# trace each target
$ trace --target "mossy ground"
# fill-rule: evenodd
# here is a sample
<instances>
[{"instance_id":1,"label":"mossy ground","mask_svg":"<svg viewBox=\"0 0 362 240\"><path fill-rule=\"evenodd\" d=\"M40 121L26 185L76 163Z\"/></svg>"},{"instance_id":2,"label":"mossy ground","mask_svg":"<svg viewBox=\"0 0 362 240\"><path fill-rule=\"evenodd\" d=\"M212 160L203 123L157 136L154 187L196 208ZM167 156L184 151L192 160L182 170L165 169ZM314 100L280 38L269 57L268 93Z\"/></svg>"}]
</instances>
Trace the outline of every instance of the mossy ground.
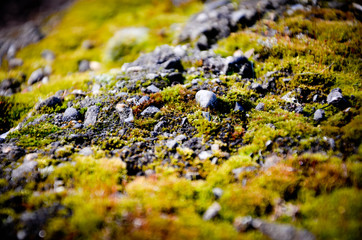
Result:
<instances>
[{"instance_id":1,"label":"mossy ground","mask_svg":"<svg viewBox=\"0 0 362 240\"><path fill-rule=\"evenodd\" d=\"M361 113L361 46L362 24L347 13L329 9L312 9L314 18L306 18L312 13L298 12L291 16L282 17L277 21L261 20L253 28L231 34L228 38L219 41L216 52L229 57L237 48L245 52L254 48L253 60L257 77L261 82L267 72L276 71L277 92L262 97L231 76L220 78L231 90L219 99L223 106L211 112L211 122L205 119L192 97L194 93L179 85L166 88L159 93L151 95L151 100L143 105L134 107L135 127L127 136L117 136L119 130L109 133L107 141L92 145L95 154L90 158L71 153L67 162L41 155L37 160L41 174L35 182L31 175L24 182L24 190L18 191L7 187L7 181L1 178L0 217L4 223L10 215L17 223L20 212L62 206L38 229L46 231L46 238L53 239L75 238L116 239L266 239L259 232L239 233L231 226L235 217L249 215L271 221L286 223L309 230L319 239L359 239L361 235L362 216ZM87 81L91 80L88 73L75 73L80 58L101 61L105 43L115 29L125 26L145 26L151 29L150 41L118 62L102 62L102 73L127 61L134 60L140 51L150 51L157 45L173 41L172 33L159 31L174 23L186 21L188 14L201 8L198 2L174 9L167 1L122 1L127 8L120 9L118 1L79 1L66 12L59 23L44 40L20 50L18 56L25 60L24 66L8 72L3 68L0 75L19 77L21 73L29 74L46 63L40 57L41 50L48 49L54 51L57 58L52 64L53 72L49 84L35 84L29 92L21 93L1 101L7 126L12 126L42 97L54 94L59 89L88 89ZM173 160L165 165L168 149L161 145L155 149L158 159L146 167L156 172L148 176L128 176L125 164L117 158L109 158L109 152L144 140L161 117L170 116L186 117L195 130L195 136L220 144L229 140L242 139L242 145L222 146L219 155L226 151L231 153L231 157L213 165L210 160L199 160L190 149L176 148L184 162L192 165L201 176L201 180L188 180L182 177L184 165ZM19 140L17 144L26 148L47 147L51 140L47 135L61 130L52 125L42 124L13 133L11 137ZM346 111L311 101L315 93L324 97L335 87L340 87L352 106ZM305 94L297 100L304 105L304 114L287 111L282 96L297 88ZM202 215L216 199L222 208L217 218L211 221L203 221ZM147 120L138 114L150 104L162 107L159 114ZM313 121L314 109L325 108L327 119L319 123ZM248 112L248 116L232 111L235 102L241 102ZM85 50L79 46L86 38L95 42L95 49ZM276 44L271 47L264 46L262 42L271 38L265 37L273 30ZM268 168L261 166L260 162L267 162L269 157L277 157L278 161ZM234 175L233 169L254 166L255 170ZM233 125L227 136L219 136L220 129L228 125ZM217 200L212 192L215 187L223 188L223 195ZM253 110L259 101L265 104L264 112ZM325 137L335 137L335 147L330 147ZM176 122L164 128L170 132L178 128ZM50 167L55 169L49 176L45 170ZM271 147L266 145L268 140L274 141ZM287 211L289 205L296 211Z\"/></svg>"}]
</instances>

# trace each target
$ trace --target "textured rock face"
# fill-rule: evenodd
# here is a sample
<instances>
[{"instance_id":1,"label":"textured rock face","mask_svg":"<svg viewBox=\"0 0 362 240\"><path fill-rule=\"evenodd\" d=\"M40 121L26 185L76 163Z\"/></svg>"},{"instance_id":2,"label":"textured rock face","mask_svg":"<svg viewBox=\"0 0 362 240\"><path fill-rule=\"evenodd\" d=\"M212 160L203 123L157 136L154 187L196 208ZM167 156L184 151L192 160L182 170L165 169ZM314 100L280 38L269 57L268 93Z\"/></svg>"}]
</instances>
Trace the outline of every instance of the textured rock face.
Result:
<instances>
[{"instance_id":1,"label":"textured rock face","mask_svg":"<svg viewBox=\"0 0 362 240\"><path fill-rule=\"evenodd\" d=\"M63 121L67 122L68 121L74 120L78 120L80 116L80 115L77 109L76 109L72 107L71 108L67 108L63 115Z\"/></svg>"},{"instance_id":2,"label":"textured rock face","mask_svg":"<svg viewBox=\"0 0 362 240\"><path fill-rule=\"evenodd\" d=\"M197 92L195 98L196 98L196 102L203 108L214 107L216 107L217 102L217 98L215 94L213 92L205 90L201 90Z\"/></svg>"},{"instance_id":3,"label":"textured rock face","mask_svg":"<svg viewBox=\"0 0 362 240\"><path fill-rule=\"evenodd\" d=\"M86 113L85 116L84 124L85 126L94 125L96 123L98 114L100 109L100 107L98 106L92 106L88 108Z\"/></svg>"}]
</instances>

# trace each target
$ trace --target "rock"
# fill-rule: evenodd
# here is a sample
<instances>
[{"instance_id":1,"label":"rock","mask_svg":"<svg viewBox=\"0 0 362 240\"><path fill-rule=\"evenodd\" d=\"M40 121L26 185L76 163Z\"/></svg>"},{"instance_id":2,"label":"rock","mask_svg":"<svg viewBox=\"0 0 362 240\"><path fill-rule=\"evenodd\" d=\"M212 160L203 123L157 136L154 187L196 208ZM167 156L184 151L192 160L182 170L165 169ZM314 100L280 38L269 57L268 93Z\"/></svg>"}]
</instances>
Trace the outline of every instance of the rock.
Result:
<instances>
[{"instance_id":1,"label":"rock","mask_svg":"<svg viewBox=\"0 0 362 240\"><path fill-rule=\"evenodd\" d=\"M212 191L216 199L222 198L221 197L223 194L223 190L220 188L213 188Z\"/></svg>"},{"instance_id":2,"label":"rock","mask_svg":"<svg viewBox=\"0 0 362 240\"><path fill-rule=\"evenodd\" d=\"M245 111L242 105L238 102L235 103L234 111L237 112L241 112Z\"/></svg>"},{"instance_id":3,"label":"rock","mask_svg":"<svg viewBox=\"0 0 362 240\"><path fill-rule=\"evenodd\" d=\"M250 26L256 21L257 15L257 11L254 9L239 9L241 10L234 11L231 15L231 21L234 26L240 25L241 27Z\"/></svg>"},{"instance_id":4,"label":"rock","mask_svg":"<svg viewBox=\"0 0 362 240\"><path fill-rule=\"evenodd\" d=\"M134 118L132 108L128 107L124 104L117 104L116 107L116 109L119 114L120 118L120 122L123 123L129 123L134 121Z\"/></svg>"},{"instance_id":5,"label":"rock","mask_svg":"<svg viewBox=\"0 0 362 240\"><path fill-rule=\"evenodd\" d=\"M38 154L36 153L31 153L26 155L25 154L24 161L25 162L27 162L32 161L38 158Z\"/></svg>"},{"instance_id":6,"label":"rock","mask_svg":"<svg viewBox=\"0 0 362 240\"><path fill-rule=\"evenodd\" d=\"M36 110L39 110L44 107L54 107L62 103L62 101L59 97L55 96L52 96L50 97L45 100L41 102L36 106Z\"/></svg>"},{"instance_id":7,"label":"rock","mask_svg":"<svg viewBox=\"0 0 362 240\"><path fill-rule=\"evenodd\" d=\"M78 62L78 71L80 72L84 72L89 70L90 68L90 62L87 60L82 60Z\"/></svg>"},{"instance_id":8,"label":"rock","mask_svg":"<svg viewBox=\"0 0 362 240\"><path fill-rule=\"evenodd\" d=\"M156 93L160 92L160 89L156 87L156 86L152 84L153 85L151 85L146 88L146 92L149 93Z\"/></svg>"},{"instance_id":9,"label":"rock","mask_svg":"<svg viewBox=\"0 0 362 240\"><path fill-rule=\"evenodd\" d=\"M212 219L216 217L221 209L221 207L219 203L215 202L207 209L208 210L204 213L203 218L203 220L207 221Z\"/></svg>"},{"instance_id":10,"label":"rock","mask_svg":"<svg viewBox=\"0 0 362 240\"><path fill-rule=\"evenodd\" d=\"M149 101L150 99L150 97L148 96L144 96L142 97L138 100L137 105L140 105Z\"/></svg>"},{"instance_id":11,"label":"rock","mask_svg":"<svg viewBox=\"0 0 362 240\"><path fill-rule=\"evenodd\" d=\"M67 108L64 113L62 119L64 122L68 122L72 120L78 120L80 116L80 114L77 109L76 109L72 107L68 108Z\"/></svg>"},{"instance_id":12,"label":"rock","mask_svg":"<svg viewBox=\"0 0 362 240\"><path fill-rule=\"evenodd\" d=\"M37 82L41 81L42 79L45 75L43 68L38 68L40 69L35 70L30 76L28 80L28 85L32 85L36 83Z\"/></svg>"},{"instance_id":13,"label":"rock","mask_svg":"<svg viewBox=\"0 0 362 240\"><path fill-rule=\"evenodd\" d=\"M258 104L255 108L255 110L259 111L263 111L264 109L265 104L263 103L258 103Z\"/></svg>"},{"instance_id":14,"label":"rock","mask_svg":"<svg viewBox=\"0 0 362 240\"><path fill-rule=\"evenodd\" d=\"M172 83L182 83L184 79L184 78L181 72L173 72L171 73L167 76L168 80Z\"/></svg>"},{"instance_id":15,"label":"rock","mask_svg":"<svg viewBox=\"0 0 362 240\"><path fill-rule=\"evenodd\" d=\"M224 69L224 73L227 74L237 73L241 75L243 79L244 78L253 78L254 76L254 72L252 64L245 56L242 56L238 57L229 57L227 60L227 62Z\"/></svg>"},{"instance_id":16,"label":"rock","mask_svg":"<svg viewBox=\"0 0 362 240\"><path fill-rule=\"evenodd\" d=\"M55 54L50 50L43 50L41 54L41 57L46 60L49 61L53 61L55 58Z\"/></svg>"},{"instance_id":17,"label":"rock","mask_svg":"<svg viewBox=\"0 0 362 240\"><path fill-rule=\"evenodd\" d=\"M161 132L163 127L165 126L166 122L165 121L161 121L157 123L154 127L154 131L157 132Z\"/></svg>"},{"instance_id":18,"label":"rock","mask_svg":"<svg viewBox=\"0 0 362 240\"><path fill-rule=\"evenodd\" d=\"M261 84L257 83L258 82L253 82L250 87L250 88L256 92L257 93L262 93L264 90Z\"/></svg>"},{"instance_id":19,"label":"rock","mask_svg":"<svg viewBox=\"0 0 362 240\"><path fill-rule=\"evenodd\" d=\"M175 137L175 141L182 143L183 141L187 139L187 138L184 134L180 134L182 135L179 135Z\"/></svg>"},{"instance_id":20,"label":"rock","mask_svg":"<svg viewBox=\"0 0 362 240\"><path fill-rule=\"evenodd\" d=\"M93 154L93 150L89 147L84 147L86 148L81 149L79 152L80 155L87 156L91 156Z\"/></svg>"},{"instance_id":21,"label":"rock","mask_svg":"<svg viewBox=\"0 0 362 240\"><path fill-rule=\"evenodd\" d=\"M325 117L325 111L321 109L317 109L319 110L315 111L313 119L318 122L323 120Z\"/></svg>"},{"instance_id":22,"label":"rock","mask_svg":"<svg viewBox=\"0 0 362 240\"><path fill-rule=\"evenodd\" d=\"M233 225L238 232L245 232L251 229L252 229L251 223L252 225L252 220L253 220L251 216L247 216L245 217L239 217L235 218Z\"/></svg>"},{"instance_id":23,"label":"rock","mask_svg":"<svg viewBox=\"0 0 362 240\"><path fill-rule=\"evenodd\" d=\"M11 176L13 180L15 180L24 177L30 173L32 173L35 169L38 164L36 161L27 161L25 162L17 168L13 170Z\"/></svg>"},{"instance_id":24,"label":"rock","mask_svg":"<svg viewBox=\"0 0 362 240\"><path fill-rule=\"evenodd\" d=\"M4 79L4 80L0 82L0 96L10 96L17 92L21 91L20 90L21 83L14 79L10 78L8 79Z\"/></svg>"},{"instance_id":25,"label":"rock","mask_svg":"<svg viewBox=\"0 0 362 240\"><path fill-rule=\"evenodd\" d=\"M160 109L154 106L150 106L146 108L141 114L141 116L151 117L155 115L156 113L160 112Z\"/></svg>"},{"instance_id":26,"label":"rock","mask_svg":"<svg viewBox=\"0 0 362 240\"><path fill-rule=\"evenodd\" d=\"M169 151L170 150L175 150L178 144L176 140L168 140L166 143L166 145Z\"/></svg>"},{"instance_id":27,"label":"rock","mask_svg":"<svg viewBox=\"0 0 362 240\"><path fill-rule=\"evenodd\" d=\"M181 59L177 58L172 58L170 59L164 63L163 64L163 65L165 69L169 69L178 70L180 72L184 71L184 69L181 62Z\"/></svg>"},{"instance_id":28,"label":"rock","mask_svg":"<svg viewBox=\"0 0 362 240\"><path fill-rule=\"evenodd\" d=\"M337 107L340 108L344 109L348 107L348 103L343 97L342 92L340 88L336 88L332 90L331 91L327 97L327 103Z\"/></svg>"},{"instance_id":29,"label":"rock","mask_svg":"<svg viewBox=\"0 0 362 240\"><path fill-rule=\"evenodd\" d=\"M23 64L23 60L19 58L13 58L9 60L8 63L10 69L22 66Z\"/></svg>"},{"instance_id":30,"label":"rock","mask_svg":"<svg viewBox=\"0 0 362 240\"><path fill-rule=\"evenodd\" d=\"M82 48L87 49L85 50L89 50L93 48L94 48L94 42L90 40L84 40L82 43Z\"/></svg>"},{"instance_id":31,"label":"rock","mask_svg":"<svg viewBox=\"0 0 362 240\"><path fill-rule=\"evenodd\" d=\"M96 123L98 114L100 110L100 107L96 105L92 105L94 106L89 107L86 112L85 115L84 126L94 125Z\"/></svg>"},{"instance_id":32,"label":"rock","mask_svg":"<svg viewBox=\"0 0 362 240\"><path fill-rule=\"evenodd\" d=\"M212 157L212 153L208 151L202 151L198 156L200 160L204 160L208 159Z\"/></svg>"},{"instance_id":33,"label":"rock","mask_svg":"<svg viewBox=\"0 0 362 240\"><path fill-rule=\"evenodd\" d=\"M217 102L217 98L215 94L213 92L206 90L201 90L197 92L195 98L196 98L196 102L203 108L205 108L212 107L212 108L216 107Z\"/></svg>"},{"instance_id":34,"label":"rock","mask_svg":"<svg viewBox=\"0 0 362 240\"><path fill-rule=\"evenodd\" d=\"M281 224L267 223L261 220L257 219L253 219L252 222L252 226L257 229L272 240L315 240L315 238L313 234L305 230L299 230L290 225L285 224Z\"/></svg>"}]
</instances>

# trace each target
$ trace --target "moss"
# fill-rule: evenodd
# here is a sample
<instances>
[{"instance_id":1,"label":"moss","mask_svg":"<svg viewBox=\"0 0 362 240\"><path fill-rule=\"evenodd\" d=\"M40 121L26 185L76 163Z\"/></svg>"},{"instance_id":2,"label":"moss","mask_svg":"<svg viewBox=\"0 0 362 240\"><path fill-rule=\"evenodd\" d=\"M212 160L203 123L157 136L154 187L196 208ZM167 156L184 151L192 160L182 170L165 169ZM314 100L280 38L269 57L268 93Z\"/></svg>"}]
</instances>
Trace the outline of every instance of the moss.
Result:
<instances>
[{"instance_id":1,"label":"moss","mask_svg":"<svg viewBox=\"0 0 362 240\"><path fill-rule=\"evenodd\" d=\"M301 207L301 212L304 217L303 225L312 231L320 239L358 239L361 233L360 227L362 195L360 190L355 189L341 189L334 192L330 195L323 195L314 199L309 199L308 204Z\"/></svg>"},{"instance_id":2,"label":"moss","mask_svg":"<svg viewBox=\"0 0 362 240\"><path fill-rule=\"evenodd\" d=\"M42 124L38 124L34 126L31 125L15 131L9 134L8 138L14 138L18 139L17 145L18 144L19 146L32 148L35 147L41 147L46 145L52 142L52 139L51 134L59 131L58 127L52 124L48 123L44 123Z\"/></svg>"}]
</instances>

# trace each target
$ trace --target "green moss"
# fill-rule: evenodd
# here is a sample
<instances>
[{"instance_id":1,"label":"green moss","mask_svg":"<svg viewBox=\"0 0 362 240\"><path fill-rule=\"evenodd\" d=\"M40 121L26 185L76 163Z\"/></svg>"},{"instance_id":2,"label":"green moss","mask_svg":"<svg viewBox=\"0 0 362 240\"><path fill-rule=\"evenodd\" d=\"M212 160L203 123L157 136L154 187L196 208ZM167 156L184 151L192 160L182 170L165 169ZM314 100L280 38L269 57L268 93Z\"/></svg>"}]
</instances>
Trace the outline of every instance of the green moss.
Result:
<instances>
[{"instance_id":1,"label":"green moss","mask_svg":"<svg viewBox=\"0 0 362 240\"><path fill-rule=\"evenodd\" d=\"M48 123L44 123L42 124L38 124L33 126L31 125L25 127L20 130L17 130L13 132L8 135L9 138L14 138L18 139L17 143L19 146L32 148L35 147L41 147L46 145L52 142L53 141L51 135L53 133L55 133L59 131L58 127L52 124Z\"/></svg>"},{"instance_id":2,"label":"green moss","mask_svg":"<svg viewBox=\"0 0 362 240\"><path fill-rule=\"evenodd\" d=\"M323 195L314 199L309 199L308 204L301 207L301 212L305 220L302 222L304 226L311 230L319 239L358 239L361 233L360 225L362 208L361 201L362 203L362 195L360 190L355 189L341 189L334 192L330 195Z\"/></svg>"}]
</instances>

